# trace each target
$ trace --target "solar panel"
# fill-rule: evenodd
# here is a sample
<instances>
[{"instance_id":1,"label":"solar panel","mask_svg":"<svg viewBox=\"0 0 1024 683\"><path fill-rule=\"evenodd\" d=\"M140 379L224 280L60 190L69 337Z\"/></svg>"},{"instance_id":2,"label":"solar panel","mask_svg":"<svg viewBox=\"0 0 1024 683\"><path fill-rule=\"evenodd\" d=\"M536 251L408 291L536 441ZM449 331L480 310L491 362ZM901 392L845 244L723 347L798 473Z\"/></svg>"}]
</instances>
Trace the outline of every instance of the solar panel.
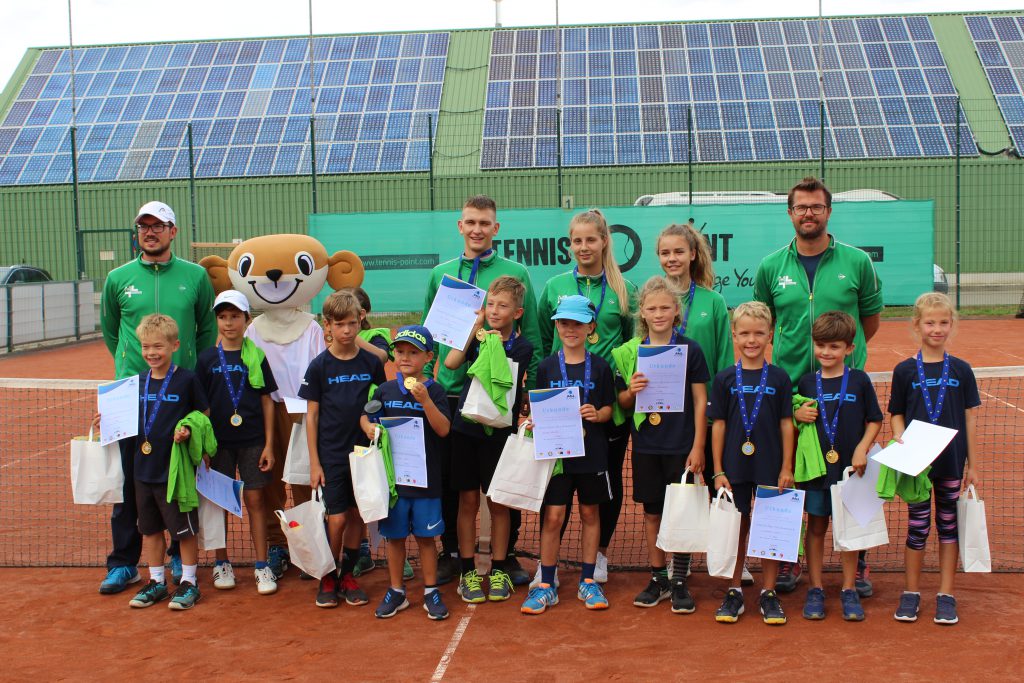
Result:
<instances>
[{"instance_id":1,"label":"solar panel","mask_svg":"<svg viewBox=\"0 0 1024 683\"><path fill-rule=\"evenodd\" d=\"M1010 135L1011 141L1018 151L1024 150L1024 130L1022 126L1024 114L1024 16L985 16L965 16L965 21L979 59L985 71Z\"/></svg>"},{"instance_id":2,"label":"solar panel","mask_svg":"<svg viewBox=\"0 0 1024 683\"><path fill-rule=\"evenodd\" d=\"M80 182L188 177L185 126L192 121L198 177L292 174L309 170L310 73L307 38L79 48L75 50ZM327 173L422 171L429 167L426 119L414 117L431 113L436 124L450 36L446 33L403 34L324 37L314 39L317 132ZM70 53L63 49L43 49L0 126L0 185L70 182L70 152L67 131L71 122ZM333 145L331 139L360 141L358 146ZM340 112L349 117L343 126L334 119ZM537 62L536 47L525 58ZM536 67L525 76L536 78Z\"/></svg>"},{"instance_id":3,"label":"solar panel","mask_svg":"<svg viewBox=\"0 0 1024 683\"><path fill-rule=\"evenodd\" d=\"M925 16L825 20L745 21L562 29L562 163L568 166L687 163L691 146L696 161L750 161L816 158L820 144L818 92L826 97L826 156L844 158L950 156L955 120L955 90L931 27ZM493 31L480 163L482 169L548 167L556 163L557 132L553 125L541 127L534 113L553 106L558 42L554 29L518 29ZM977 154L967 123L961 119L964 154ZM1024 70L1024 49L1013 53L1020 64L1012 68L1004 55L1003 71ZM693 138L687 132L687 107L692 107ZM996 40L994 28L989 24L985 40ZM1003 73L998 77L1006 84L1015 74Z\"/></svg>"}]
</instances>

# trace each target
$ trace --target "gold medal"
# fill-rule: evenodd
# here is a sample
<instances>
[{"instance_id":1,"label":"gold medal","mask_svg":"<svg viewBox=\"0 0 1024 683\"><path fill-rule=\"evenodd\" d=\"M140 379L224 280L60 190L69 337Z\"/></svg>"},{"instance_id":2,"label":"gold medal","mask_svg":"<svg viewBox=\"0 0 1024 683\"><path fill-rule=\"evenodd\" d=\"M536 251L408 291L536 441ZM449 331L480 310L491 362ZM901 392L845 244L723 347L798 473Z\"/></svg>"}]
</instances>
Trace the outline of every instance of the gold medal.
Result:
<instances>
[{"instance_id":1,"label":"gold medal","mask_svg":"<svg viewBox=\"0 0 1024 683\"><path fill-rule=\"evenodd\" d=\"M656 412L648 414L648 418L651 424L655 426L659 425L661 423L662 419L660 414Z\"/></svg>"},{"instance_id":2,"label":"gold medal","mask_svg":"<svg viewBox=\"0 0 1024 683\"><path fill-rule=\"evenodd\" d=\"M143 442L141 448L141 452L145 455L149 455L153 449L151 443L147 440Z\"/></svg>"},{"instance_id":3,"label":"gold medal","mask_svg":"<svg viewBox=\"0 0 1024 683\"><path fill-rule=\"evenodd\" d=\"M404 385L407 390L412 390L412 388L416 386L419 382L415 378L411 377L406 377L404 380Z\"/></svg>"},{"instance_id":4,"label":"gold medal","mask_svg":"<svg viewBox=\"0 0 1024 683\"><path fill-rule=\"evenodd\" d=\"M230 424L235 427L241 426L243 422L243 418L236 412L230 417Z\"/></svg>"},{"instance_id":5,"label":"gold medal","mask_svg":"<svg viewBox=\"0 0 1024 683\"><path fill-rule=\"evenodd\" d=\"M743 443L741 447L741 451L744 455L749 456L753 456L756 450L755 446L749 439Z\"/></svg>"},{"instance_id":6,"label":"gold medal","mask_svg":"<svg viewBox=\"0 0 1024 683\"><path fill-rule=\"evenodd\" d=\"M600 341L600 337L596 331L587 336L587 341L592 344L596 344Z\"/></svg>"},{"instance_id":7,"label":"gold medal","mask_svg":"<svg viewBox=\"0 0 1024 683\"><path fill-rule=\"evenodd\" d=\"M487 333L483 328L479 328L475 335L476 339L480 342L484 341L487 335Z\"/></svg>"},{"instance_id":8,"label":"gold medal","mask_svg":"<svg viewBox=\"0 0 1024 683\"><path fill-rule=\"evenodd\" d=\"M836 464L839 460L839 454L835 449L831 449L825 454L825 458L829 464Z\"/></svg>"}]
</instances>

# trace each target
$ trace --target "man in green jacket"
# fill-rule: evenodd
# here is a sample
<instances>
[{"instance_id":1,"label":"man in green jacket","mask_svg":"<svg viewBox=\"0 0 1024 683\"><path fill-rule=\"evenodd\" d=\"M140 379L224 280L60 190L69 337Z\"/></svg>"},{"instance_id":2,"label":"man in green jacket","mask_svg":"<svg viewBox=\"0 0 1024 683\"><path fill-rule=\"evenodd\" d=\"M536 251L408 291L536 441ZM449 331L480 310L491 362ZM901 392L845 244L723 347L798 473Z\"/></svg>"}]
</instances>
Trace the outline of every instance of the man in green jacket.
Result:
<instances>
[{"instance_id":1,"label":"man in green jacket","mask_svg":"<svg viewBox=\"0 0 1024 683\"><path fill-rule=\"evenodd\" d=\"M853 367L863 370L867 359L867 343L878 330L883 306L882 286L870 258L863 250L838 241L827 232L828 221L831 214L832 194L818 178L806 177L789 191L788 213L795 229L795 238L786 246L764 257L758 267L755 277L753 298L769 306L775 318L772 363L788 372L795 388L801 377L815 369L811 329L816 317L825 311L838 310L850 315L858 322L853 353L846 360ZM776 585L779 592L790 592L795 588L800 575L800 564L782 563ZM857 590L863 598L871 595L872 590L862 552L857 574Z\"/></svg>"},{"instance_id":2,"label":"man in green jacket","mask_svg":"<svg viewBox=\"0 0 1024 683\"><path fill-rule=\"evenodd\" d=\"M173 354L172 363L190 370L194 369L198 351L214 345L217 335L216 317L213 311L214 291L204 269L196 264L173 256L171 245L177 233L174 211L166 204L152 200L139 209L135 222L141 254L135 259L111 271L104 284L101 308L101 324L104 340L115 361L115 377L119 379L145 372L148 367L141 355L141 346L136 334L136 328L144 316L154 313L167 314L177 322L180 332L180 349ZM138 532L133 481L133 439L121 441L122 466L125 474L124 502L114 506L111 519L113 548L107 559L107 576L100 586L100 592L106 594L118 593L140 578L136 568L141 554L141 538ZM172 573L176 581L182 569L175 542L170 548Z\"/></svg>"}]
</instances>

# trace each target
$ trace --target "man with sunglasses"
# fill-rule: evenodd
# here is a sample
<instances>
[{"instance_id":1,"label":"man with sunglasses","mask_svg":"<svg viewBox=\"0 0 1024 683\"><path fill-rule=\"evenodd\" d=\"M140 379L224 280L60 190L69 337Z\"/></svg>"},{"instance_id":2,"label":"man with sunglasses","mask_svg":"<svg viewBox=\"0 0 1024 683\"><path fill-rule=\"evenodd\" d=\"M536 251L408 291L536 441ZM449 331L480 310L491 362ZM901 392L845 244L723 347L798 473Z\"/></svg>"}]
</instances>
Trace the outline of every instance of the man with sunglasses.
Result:
<instances>
[{"instance_id":1,"label":"man with sunglasses","mask_svg":"<svg viewBox=\"0 0 1024 683\"><path fill-rule=\"evenodd\" d=\"M179 326L180 348L172 356L173 365L194 369L198 352L214 345L217 335L216 317L213 310L215 295L205 270L196 264L174 256L170 247L177 233L174 211L166 203L151 201L140 207L135 221L136 235L140 251L139 257L109 272L103 289L101 311L101 324L104 340L115 361L115 377L119 379L139 374L149 368L141 356L141 346L135 330L145 315L162 313L172 317ZM100 586L100 594L117 594L139 579L137 567L141 551L141 537L138 533L133 474L134 438L120 441L125 480L123 503L114 505L111 520L113 548L107 559L107 576ZM176 542L170 548L172 576L177 583L180 579L181 565Z\"/></svg>"}]
</instances>

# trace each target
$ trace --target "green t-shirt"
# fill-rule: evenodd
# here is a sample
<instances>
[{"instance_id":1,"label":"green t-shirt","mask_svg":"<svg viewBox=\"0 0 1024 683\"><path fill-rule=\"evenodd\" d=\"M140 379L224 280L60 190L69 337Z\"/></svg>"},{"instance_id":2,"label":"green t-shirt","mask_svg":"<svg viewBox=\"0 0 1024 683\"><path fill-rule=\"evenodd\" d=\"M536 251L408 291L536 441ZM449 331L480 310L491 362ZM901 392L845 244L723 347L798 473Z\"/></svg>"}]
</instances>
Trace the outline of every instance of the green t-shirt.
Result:
<instances>
[{"instance_id":1,"label":"green t-shirt","mask_svg":"<svg viewBox=\"0 0 1024 683\"><path fill-rule=\"evenodd\" d=\"M734 364L734 355L728 309L724 297L717 292L698 286L694 289L694 296L684 335L695 341L702 349L712 381L717 372ZM687 292L680 298L681 315L685 316L687 308ZM707 382L708 395L710 398L711 380Z\"/></svg>"}]
</instances>

